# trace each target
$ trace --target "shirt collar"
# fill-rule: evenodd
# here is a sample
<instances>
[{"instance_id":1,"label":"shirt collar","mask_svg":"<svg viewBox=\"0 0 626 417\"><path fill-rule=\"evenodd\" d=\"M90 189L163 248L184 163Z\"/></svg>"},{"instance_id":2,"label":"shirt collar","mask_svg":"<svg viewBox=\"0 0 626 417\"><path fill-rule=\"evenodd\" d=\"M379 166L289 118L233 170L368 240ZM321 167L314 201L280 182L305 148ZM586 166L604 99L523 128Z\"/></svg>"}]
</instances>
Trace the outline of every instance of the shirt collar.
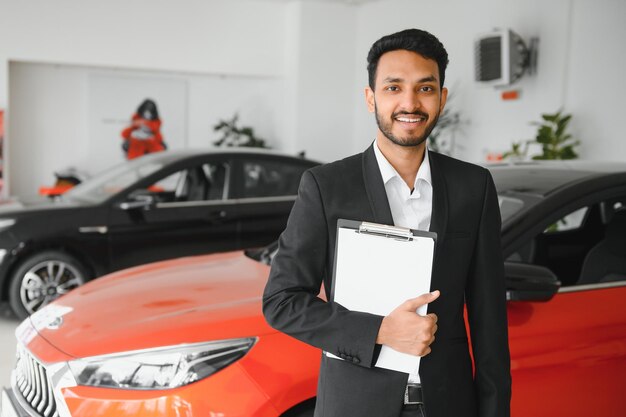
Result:
<instances>
[{"instance_id":1,"label":"shirt collar","mask_svg":"<svg viewBox=\"0 0 626 417\"><path fill-rule=\"evenodd\" d=\"M394 177L402 179L395 169L381 152L376 141L374 143L374 150L384 185ZM417 186L419 180L422 179L432 186L431 172L428 154L428 149L426 145L425 149L424 158L418 170L415 180L414 186Z\"/></svg>"}]
</instances>

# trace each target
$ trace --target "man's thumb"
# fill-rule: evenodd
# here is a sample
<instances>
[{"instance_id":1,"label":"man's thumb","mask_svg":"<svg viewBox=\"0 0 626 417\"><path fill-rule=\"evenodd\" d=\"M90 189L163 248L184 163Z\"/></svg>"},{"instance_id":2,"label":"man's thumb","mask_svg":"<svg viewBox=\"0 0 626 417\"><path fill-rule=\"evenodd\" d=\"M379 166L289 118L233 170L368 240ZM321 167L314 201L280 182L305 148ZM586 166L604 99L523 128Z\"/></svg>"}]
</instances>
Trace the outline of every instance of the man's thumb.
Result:
<instances>
[{"instance_id":1,"label":"man's thumb","mask_svg":"<svg viewBox=\"0 0 626 417\"><path fill-rule=\"evenodd\" d=\"M415 298L407 300L403 305L403 309L409 310L414 312L418 308L435 300L439 297L440 293L439 289L429 293L423 294Z\"/></svg>"}]
</instances>

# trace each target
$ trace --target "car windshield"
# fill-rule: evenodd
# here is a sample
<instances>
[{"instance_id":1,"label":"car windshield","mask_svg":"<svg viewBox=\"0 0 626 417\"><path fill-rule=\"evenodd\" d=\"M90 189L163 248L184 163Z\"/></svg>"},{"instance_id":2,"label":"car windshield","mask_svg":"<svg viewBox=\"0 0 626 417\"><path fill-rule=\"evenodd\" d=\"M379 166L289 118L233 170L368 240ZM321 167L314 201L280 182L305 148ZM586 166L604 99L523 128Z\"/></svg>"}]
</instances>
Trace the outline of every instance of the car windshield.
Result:
<instances>
[{"instance_id":1,"label":"car windshield","mask_svg":"<svg viewBox=\"0 0 626 417\"><path fill-rule=\"evenodd\" d=\"M530 168L526 166L512 166L504 164L488 166L491 173L497 190L502 222L503 226L510 220L543 200L544 196L573 180L588 173L574 173L568 170Z\"/></svg>"},{"instance_id":2,"label":"car windshield","mask_svg":"<svg viewBox=\"0 0 626 417\"><path fill-rule=\"evenodd\" d=\"M133 184L162 168L169 162L168 158L164 158L159 155L149 155L130 161L124 162L93 177L85 181L68 191L62 198L72 200L91 203L98 203L102 202Z\"/></svg>"},{"instance_id":3,"label":"car windshield","mask_svg":"<svg viewBox=\"0 0 626 417\"><path fill-rule=\"evenodd\" d=\"M543 199L537 196L520 194L502 193L498 193L498 201L500 209L502 224L504 224L517 214L530 207Z\"/></svg>"},{"instance_id":4,"label":"car windshield","mask_svg":"<svg viewBox=\"0 0 626 417\"><path fill-rule=\"evenodd\" d=\"M537 203L541 198L537 196L521 194L513 194L505 193L507 194L498 195L498 199L501 213L502 222L503 224L516 214L521 212L523 208L527 208ZM262 248L249 249L245 251L245 255L254 260L270 266L278 250L278 242L276 241Z\"/></svg>"},{"instance_id":5,"label":"car windshield","mask_svg":"<svg viewBox=\"0 0 626 417\"><path fill-rule=\"evenodd\" d=\"M488 167L492 174L496 186L503 227L508 222L537 204L548 194L554 190L575 180L589 175L589 172L555 169L530 169L524 166L518 168L502 164ZM253 259L266 264L270 264L278 249L278 244L275 242L264 248L246 251L246 255Z\"/></svg>"},{"instance_id":6,"label":"car windshield","mask_svg":"<svg viewBox=\"0 0 626 417\"><path fill-rule=\"evenodd\" d=\"M515 196L505 195L499 195L498 198L501 214L503 224L509 219L521 211L524 207L528 207L534 204L541 199L535 197L520 195ZM262 248L249 249L245 251L245 255L254 260L270 266L278 250L278 242L276 241Z\"/></svg>"}]
</instances>

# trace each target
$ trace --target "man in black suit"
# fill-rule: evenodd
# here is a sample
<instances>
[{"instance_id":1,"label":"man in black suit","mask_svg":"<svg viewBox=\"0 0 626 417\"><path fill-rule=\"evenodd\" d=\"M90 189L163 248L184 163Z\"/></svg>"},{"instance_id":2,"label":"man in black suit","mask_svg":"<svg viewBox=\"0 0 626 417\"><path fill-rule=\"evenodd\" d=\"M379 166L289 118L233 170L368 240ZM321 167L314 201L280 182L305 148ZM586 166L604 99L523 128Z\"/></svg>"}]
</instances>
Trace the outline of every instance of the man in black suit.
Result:
<instances>
[{"instance_id":1,"label":"man in black suit","mask_svg":"<svg viewBox=\"0 0 626 417\"><path fill-rule=\"evenodd\" d=\"M372 46L368 56L369 87L365 90L367 106L376 117L378 128L375 142L363 153L307 171L302 177L299 193L285 230L281 237L264 295L264 314L270 325L298 339L340 357L344 360L322 356L315 413L316 417L474 417L505 417L510 415L510 371L498 200L492 178L486 169L426 150L426 141L445 105L448 90L443 87L448 57L443 45L430 33L411 28L382 38ZM406 301L386 317L349 310L331 300L327 302L318 297L322 283L329 300L335 251L337 222L339 218L380 223L433 231L438 234L431 283L432 292ZM402 352L422 356L419 374L412 375L374 367L382 343ZM465 304L467 308L473 354L472 363L463 315ZM428 303L430 312L426 317L416 314L417 307Z\"/></svg>"}]
</instances>

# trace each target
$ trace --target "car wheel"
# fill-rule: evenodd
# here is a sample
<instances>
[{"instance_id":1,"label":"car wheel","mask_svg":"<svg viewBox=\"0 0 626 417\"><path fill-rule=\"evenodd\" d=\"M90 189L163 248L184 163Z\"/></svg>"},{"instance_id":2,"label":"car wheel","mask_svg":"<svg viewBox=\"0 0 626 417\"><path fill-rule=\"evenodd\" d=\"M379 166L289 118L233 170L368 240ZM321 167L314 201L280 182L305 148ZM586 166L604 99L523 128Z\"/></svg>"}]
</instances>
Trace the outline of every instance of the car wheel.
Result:
<instances>
[{"instance_id":1,"label":"car wheel","mask_svg":"<svg viewBox=\"0 0 626 417\"><path fill-rule=\"evenodd\" d=\"M281 417L313 417L314 413L315 405L315 398L312 398L301 403L297 405L291 409L282 414Z\"/></svg>"},{"instance_id":2,"label":"car wheel","mask_svg":"<svg viewBox=\"0 0 626 417\"><path fill-rule=\"evenodd\" d=\"M313 417L314 415L314 409L310 409L306 410L303 410L301 411L296 414L290 414L290 416L295 417Z\"/></svg>"},{"instance_id":3,"label":"car wheel","mask_svg":"<svg viewBox=\"0 0 626 417\"><path fill-rule=\"evenodd\" d=\"M85 283L89 276L88 270L75 258L65 253L57 251L44 251L30 256L23 260L17 267L11 277L9 297L11 308L18 317L22 319L35 312L60 296Z\"/></svg>"}]
</instances>

